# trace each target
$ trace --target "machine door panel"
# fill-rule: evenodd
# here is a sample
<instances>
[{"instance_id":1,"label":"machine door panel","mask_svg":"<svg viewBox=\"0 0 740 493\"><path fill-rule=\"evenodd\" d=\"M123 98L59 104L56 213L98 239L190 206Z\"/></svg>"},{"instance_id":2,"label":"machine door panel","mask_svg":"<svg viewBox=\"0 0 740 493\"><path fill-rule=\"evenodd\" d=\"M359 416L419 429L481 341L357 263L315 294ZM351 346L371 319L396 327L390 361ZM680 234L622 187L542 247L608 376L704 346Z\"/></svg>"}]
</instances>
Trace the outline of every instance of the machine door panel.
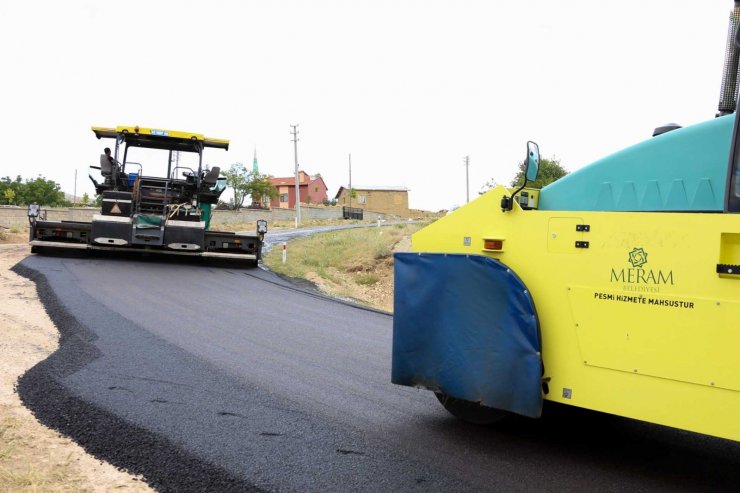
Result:
<instances>
[{"instance_id":1,"label":"machine door panel","mask_svg":"<svg viewBox=\"0 0 740 493\"><path fill-rule=\"evenodd\" d=\"M740 347L740 301L725 299L721 300L650 293L629 293L613 290L600 290L589 287L571 286L569 291L570 301L573 309L579 345L584 364L639 374L735 390L740 390L740 359L737 352Z\"/></svg>"},{"instance_id":2,"label":"machine door panel","mask_svg":"<svg viewBox=\"0 0 740 493\"><path fill-rule=\"evenodd\" d=\"M592 218L590 262L578 271L585 274L567 284L569 302L575 323L574 327L583 364L690 383L740 391L740 262L740 217L733 214L628 214Z\"/></svg>"}]
</instances>

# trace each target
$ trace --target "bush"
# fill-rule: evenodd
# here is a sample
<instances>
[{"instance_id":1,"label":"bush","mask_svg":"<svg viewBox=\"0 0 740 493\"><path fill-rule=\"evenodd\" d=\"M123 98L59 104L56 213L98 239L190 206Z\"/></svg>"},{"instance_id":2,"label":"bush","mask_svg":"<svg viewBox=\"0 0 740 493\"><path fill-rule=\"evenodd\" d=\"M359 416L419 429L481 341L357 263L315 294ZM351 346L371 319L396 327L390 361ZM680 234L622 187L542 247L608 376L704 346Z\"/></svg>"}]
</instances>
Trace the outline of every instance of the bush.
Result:
<instances>
[{"instance_id":1,"label":"bush","mask_svg":"<svg viewBox=\"0 0 740 493\"><path fill-rule=\"evenodd\" d=\"M372 250L374 259L381 259L390 256L392 249L392 242L389 236L380 235L375 238L373 243Z\"/></svg>"},{"instance_id":2,"label":"bush","mask_svg":"<svg viewBox=\"0 0 740 493\"><path fill-rule=\"evenodd\" d=\"M356 283L362 285L371 285L375 284L379 282L379 278L374 274L370 273L359 276L355 281Z\"/></svg>"}]
</instances>

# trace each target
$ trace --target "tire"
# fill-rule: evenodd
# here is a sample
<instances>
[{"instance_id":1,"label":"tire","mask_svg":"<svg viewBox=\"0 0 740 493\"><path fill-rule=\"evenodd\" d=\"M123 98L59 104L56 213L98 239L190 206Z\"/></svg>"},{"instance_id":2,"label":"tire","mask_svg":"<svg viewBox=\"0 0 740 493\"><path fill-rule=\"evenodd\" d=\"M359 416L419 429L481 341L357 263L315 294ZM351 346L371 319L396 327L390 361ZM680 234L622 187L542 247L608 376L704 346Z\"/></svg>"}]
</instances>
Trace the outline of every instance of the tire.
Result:
<instances>
[{"instance_id":1,"label":"tire","mask_svg":"<svg viewBox=\"0 0 740 493\"><path fill-rule=\"evenodd\" d=\"M511 413L507 411L490 407L483 406L477 403L451 397L446 394L439 392L435 392L436 397L449 413L459 419L472 424L481 425L489 425L497 423L508 417Z\"/></svg>"}]
</instances>

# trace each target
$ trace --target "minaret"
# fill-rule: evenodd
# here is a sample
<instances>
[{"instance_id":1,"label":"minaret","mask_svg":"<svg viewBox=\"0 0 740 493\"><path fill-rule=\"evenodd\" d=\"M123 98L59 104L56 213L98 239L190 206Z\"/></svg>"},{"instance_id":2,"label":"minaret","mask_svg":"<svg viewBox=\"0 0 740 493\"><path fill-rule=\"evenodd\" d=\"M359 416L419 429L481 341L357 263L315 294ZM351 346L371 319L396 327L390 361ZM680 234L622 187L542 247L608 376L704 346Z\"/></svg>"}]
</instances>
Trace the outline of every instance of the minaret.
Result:
<instances>
[{"instance_id":1,"label":"minaret","mask_svg":"<svg viewBox=\"0 0 740 493\"><path fill-rule=\"evenodd\" d=\"M258 160L257 159L256 148L255 146L254 152L253 163L252 172L255 174L259 174Z\"/></svg>"}]
</instances>

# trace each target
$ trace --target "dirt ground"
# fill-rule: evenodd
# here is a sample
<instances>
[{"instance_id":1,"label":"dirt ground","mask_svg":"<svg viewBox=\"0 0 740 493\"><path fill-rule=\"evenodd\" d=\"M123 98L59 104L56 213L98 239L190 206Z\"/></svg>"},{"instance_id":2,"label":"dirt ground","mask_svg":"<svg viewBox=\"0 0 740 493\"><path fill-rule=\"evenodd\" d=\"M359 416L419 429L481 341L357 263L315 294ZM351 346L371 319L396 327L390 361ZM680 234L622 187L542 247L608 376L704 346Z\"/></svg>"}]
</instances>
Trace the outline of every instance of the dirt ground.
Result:
<instances>
[{"instance_id":1,"label":"dirt ground","mask_svg":"<svg viewBox=\"0 0 740 493\"><path fill-rule=\"evenodd\" d=\"M38 423L29 410L23 407L14 387L19 376L54 351L58 345L58 332L41 305L34 284L8 270L29 253L27 233L12 233L5 231L0 240L0 324L3 332L0 341L0 492L76 492L153 491L139 479L95 459L69 439Z\"/></svg>"},{"instance_id":2,"label":"dirt ground","mask_svg":"<svg viewBox=\"0 0 740 493\"><path fill-rule=\"evenodd\" d=\"M329 295L352 300L368 306L389 312L393 312L393 257L389 256L372 262L367 265L358 265L349 272L341 271L334 268L329 269L332 278L337 279L337 283L322 277L313 271L306 274L306 279L312 282L323 292ZM410 236L404 236L393 248L393 253L410 251L411 245ZM365 284L357 281L371 274L375 282Z\"/></svg>"}]
</instances>

